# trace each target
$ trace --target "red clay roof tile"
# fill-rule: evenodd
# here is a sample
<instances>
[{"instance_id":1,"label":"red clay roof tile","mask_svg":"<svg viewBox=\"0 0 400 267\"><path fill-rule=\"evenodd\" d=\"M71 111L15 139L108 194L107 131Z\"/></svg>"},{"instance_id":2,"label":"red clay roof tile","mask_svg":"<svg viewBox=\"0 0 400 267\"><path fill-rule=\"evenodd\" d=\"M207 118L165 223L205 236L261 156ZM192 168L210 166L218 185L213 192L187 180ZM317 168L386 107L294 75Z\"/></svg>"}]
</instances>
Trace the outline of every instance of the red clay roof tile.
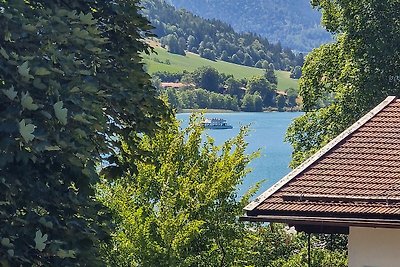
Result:
<instances>
[{"instance_id":1,"label":"red clay roof tile","mask_svg":"<svg viewBox=\"0 0 400 267\"><path fill-rule=\"evenodd\" d=\"M306 216L325 216L339 218L378 218L400 219L400 100L391 97L381 104L378 110L371 113L354 125L355 129L349 129L347 134L343 134L342 139L334 141L333 145L323 152L310 163L288 175L246 208L247 216L254 217L261 215Z\"/></svg>"}]
</instances>

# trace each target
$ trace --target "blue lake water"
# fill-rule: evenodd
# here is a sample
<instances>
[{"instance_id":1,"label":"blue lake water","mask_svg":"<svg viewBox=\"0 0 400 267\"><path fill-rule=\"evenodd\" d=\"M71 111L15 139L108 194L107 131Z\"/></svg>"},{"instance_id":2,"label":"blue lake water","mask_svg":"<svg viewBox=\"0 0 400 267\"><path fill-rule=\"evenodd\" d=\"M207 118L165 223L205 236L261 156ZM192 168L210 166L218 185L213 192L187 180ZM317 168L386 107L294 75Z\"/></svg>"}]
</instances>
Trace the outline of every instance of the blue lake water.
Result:
<instances>
[{"instance_id":1,"label":"blue lake water","mask_svg":"<svg viewBox=\"0 0 400 267\"><path fill-rule=\"evenodd\" d=\"M293 119L303 114L299 112L246 113L242 111L238 113L206 113L205 118L221 118L226 119L228 124L232 125L234 129L222 130L206 130L207 134L214 138L217 144L221 144L226 140L233 137L238 134L241 125L250 125L250 133L246 140L249 143L248 148L248 152L252 152L261 149L261 156L249 164L253 171L245 177L243 183L239 188L239 197L258 181L265 180L257 194L264 191L285 175L290 172L289 163L291 159L291 155L292 149L290 144L284 142L284 138L287 128ZM186 113L177 114L177 118L182 121L182 128L187 126L190 114Z\"/></svg>"}]
</instances>

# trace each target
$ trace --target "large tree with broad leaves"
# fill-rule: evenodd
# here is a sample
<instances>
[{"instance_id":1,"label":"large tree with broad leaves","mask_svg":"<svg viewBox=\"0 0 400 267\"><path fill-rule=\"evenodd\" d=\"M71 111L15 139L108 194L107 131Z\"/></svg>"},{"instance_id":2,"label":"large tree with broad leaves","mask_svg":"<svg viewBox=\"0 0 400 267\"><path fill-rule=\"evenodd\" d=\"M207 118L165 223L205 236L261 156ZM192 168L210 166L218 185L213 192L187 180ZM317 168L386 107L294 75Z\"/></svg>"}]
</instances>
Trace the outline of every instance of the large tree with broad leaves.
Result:
<instances>
[{"instance_id":1,"label":"large tree with broad leaves","mask_svg":"<svg viewBox=\"0 0 400 267\"><path fill-rule=\"evenodd\" d=\"M140 8L137 0L102 1L90 0L0 0L0 240L0 266L67 266L102 266L101 258L98 254L99 241L108 239L107 217L101 205L94 201L92 185L98 181L98 171L102 171L111 179L113 175L136 172L135 166L122 164L115 155L124 151L119 148L125 139L134 148L140 139L140 133L152 133L157 127L157 121L166 116L167 110L162 102L155 97L156 93L142 67L140 53L147 50L147 45L141 40L151 29L147 22L138 12ZM138 158L146 155L146 150L132 149L130 157ZM108 162L107 167L102 167L101 162Z\"/></svg>"},{"instance_id":2,"label":"large tree with broad leaves","mask_svg":"<svg viewBox=\"0 0 400 267\"><path fill-rule=\"evenodd\" d=\"M153 139L146 135L141 143L142 148L151 150L155 164L140 162L128 157L124 159L129 163L137 165L139 170L138 174L122 177L110 183L105 180L98 188L99 199L112 210L118 229L114 236L112 246L105 250L110 266L244 266L236 263L240 258L242 238L245 238L246 232L244 225L237 220L253 191L251 191L240 200L236 193L237 187L248 172L247 165L256 154L245 155L247 144L244 139L247 132L246 128L242 128L237 136L217 147L212 138L203 136L204 130L199 117L192 117L187 128L181 131L177 122L163 124L163 129ZM128 153L132 149L127 143L123 148Z\"/></svg>"},{"instance_id":3,"label":"large tree with broad leaves","mask_svg":"<svg viewBox=\"0 0 400 267\"><path fill-rule=\"evenodd\" d=\"M288 130L287 139L293 146L294 150L292 166L296 166L345 129L389 95L400 95L400 0L362 0L358 1L346 0L311 0L312 4L323 12L322 22L328 31L336 34L337 40L333 43L323 45L312 52L307 56L300 81L300 93L306 114L295 120Z\"/></svg>"}]
</instances>

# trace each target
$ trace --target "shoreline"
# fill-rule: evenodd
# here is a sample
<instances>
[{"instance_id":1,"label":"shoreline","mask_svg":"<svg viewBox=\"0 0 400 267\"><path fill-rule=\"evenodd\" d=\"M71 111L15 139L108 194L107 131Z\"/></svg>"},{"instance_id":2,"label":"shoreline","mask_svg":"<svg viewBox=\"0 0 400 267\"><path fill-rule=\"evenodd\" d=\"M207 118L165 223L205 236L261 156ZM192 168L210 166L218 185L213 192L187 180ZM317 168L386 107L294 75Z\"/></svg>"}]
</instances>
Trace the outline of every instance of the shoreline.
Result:
<instances>
[{"instance_id":1,"label":"shoreline","mask_svg":"<svg viewBox=\"0 0 400 267\"><path fill-rule=\"evenodd\" d=\"M187 113L232 113L241 112L239 111L228 110L222 109L180 109L182 110L177 110L176 114Z\"/></svg>"},{"instance_id":2,"label":"shoreline","mask_svg":"<svg viewBox=\"0 0 400 267\"><path fill-rule=\"evenodd\" d=\"M221 109L180 109L182 110L177 110L176 114L195 113L205 113L203 114L212 113L233 113L246 112L244 111L237 111ZM279 111L275 108L273 109L267 109L262 111L256 112L247 112L250 113L263 113L280 112L284 113L289 112L289 113L294 112L304 112L300 109L293 109L289 110Z\"/></svg>"}]
</instances>

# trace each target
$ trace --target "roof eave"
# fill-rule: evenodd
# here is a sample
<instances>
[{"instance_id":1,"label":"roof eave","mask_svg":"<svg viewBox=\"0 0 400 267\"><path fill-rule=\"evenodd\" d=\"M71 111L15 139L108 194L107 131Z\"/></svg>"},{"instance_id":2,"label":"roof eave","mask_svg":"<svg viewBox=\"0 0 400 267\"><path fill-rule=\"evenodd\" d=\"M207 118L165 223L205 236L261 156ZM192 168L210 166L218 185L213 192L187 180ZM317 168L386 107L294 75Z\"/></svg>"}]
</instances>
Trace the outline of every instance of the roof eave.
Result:
<instances>
[{"instance_id":1,"label":"roof eave","mask_svg":"<svg viewBox=\"0 0 400 267\"><path fill-rule=\"evenodd\" d=\"M344 228L353 227L362 227L385 228L391 228L400 229L400 219L375 219L344 217L326 217L312 216L314 217L306 216L291 216L269 215L262 215L252 216L247 215L240 217L240 221L259 222L272 222L285 223L289 225L298 226L314 226L314 229L322 229L325 227L329 228L330 227ZM313 232L321 232L320 230L316 231Z\"/></svg>"},{"instance_id":2,"label":"roof eave","mask_svg":"<svg viewBox=\"0 0 400 267\"><path fill-rule=\"evenodd\" d=\"M397 98L394 96L389 96L377 106L369 112L356 122L350 127L340 134L325 146L295 169L272 186L244 208L245 211L252 211L265 200L293 179L304 171L343 140L362 126L388 105L393 102Z\"/></svg>"}]
</instances>

